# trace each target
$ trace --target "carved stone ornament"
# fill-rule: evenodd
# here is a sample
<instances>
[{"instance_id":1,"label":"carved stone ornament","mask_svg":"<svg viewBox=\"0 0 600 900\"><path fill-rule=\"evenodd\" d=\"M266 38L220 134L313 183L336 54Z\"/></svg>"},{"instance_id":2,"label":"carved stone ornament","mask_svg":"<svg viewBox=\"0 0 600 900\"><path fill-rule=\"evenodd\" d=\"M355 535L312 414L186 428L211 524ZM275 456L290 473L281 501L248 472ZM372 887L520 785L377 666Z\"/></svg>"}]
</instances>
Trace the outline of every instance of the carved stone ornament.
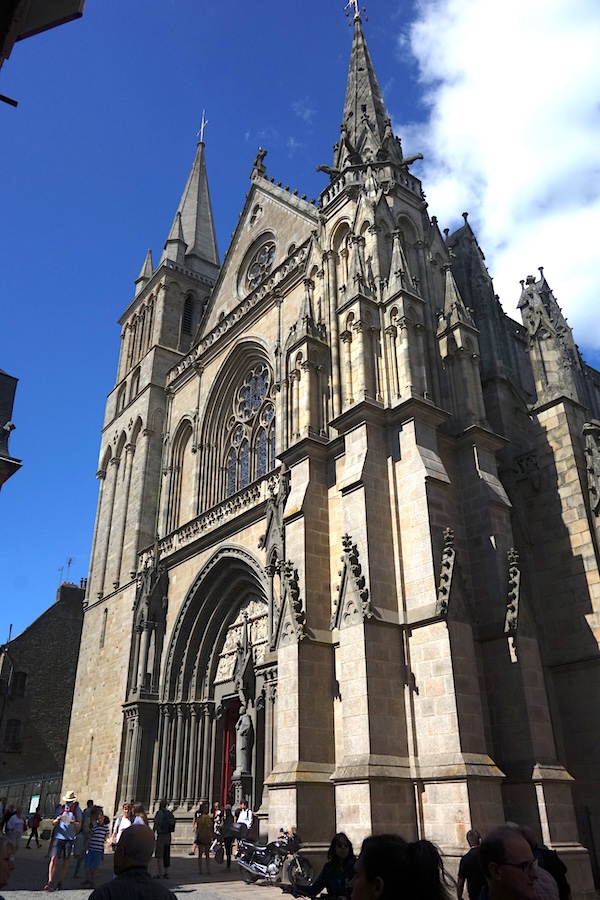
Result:
<instances>
[{"instance_id":1,"label":"carved stone ornament","mask_svg":"<svg viewBox=\"0 0 600 900\"><path fill-rule=\"evenodd\" d=\"M521 573L519 563L519 554L513 547L507 553L509 569L508 590L508 599L505 619L504 630L505 634L516 633L518 628Z\"/></svg>"},{"instance_id":2,"label":"carved stone ornament","mask_svg":"<svg viewBox=\"0 0 600 900\"><path fill-rule=\"evenodd\" d=\"M541 471L537 451L532 451L515 458L514 462L516 466L516 480L520 482L529 481L533 490L538 491L541 484Z\"/></svg>"},{"instance_id":3,"label":"carved stone ornament","mask_svg":"<svg viewBox=\"0 0 600 900\"><path fill-rule=\"evenodd\" d=\"M593 420L584 424L583 429L583 433L585 441L586 472L588 485L588 491L591 510L596 517L600 514L600 422Z\"/></svg>"},{"instance_id":4,"label":"carved stone ornament","mask_svg":"<svg viewBox=\"0 0 600 900\"><path fill-rule=\"evenodd\" d=\"M454 531L447 527L444 531L444 545L442 553L442 557L440 577L437 593L436 608L436 615L445 616L448 614L453 576L456 556L454 545Z\"/></svg>"},{"instance_id":5,"label":"carved stone ornament","mask_svg":"<svg viewBox=\"0 0 600 900\"><path fill-rule=\"evenodd\" d=\"M273 650L282 645L301 641L306 635L306 618L303 601L300 595L299 574L292 561L288 560L278 565L281 582L281 600L278 606L274 601L274 615L273 630L270 647Z\"/></svg>"},{"instance_id":6,"label":"carved stone ornament","mask_svg":"<svg viewBox=\"0 0 600 900\"><path fill-rule=\"evenodd\" d=\"M521 574L519 564L519 555L512 547L508 552L509 573L508 588L508 600L505 619L504 632L507 636L509 652L511 663L518 663L517 644L517 636L519 621L520 584Z\"/></svg>"},{"instance_id":7,"label":"carved stone ornament","mask_svg":"<svg viewBox=\"0 0 600 900\"><path fill-rule=\"evenodd\" d=\"M284 594L288 602L298 639L302 639L305 635L305 614L302 600L300 597L298 573L292 562L288 560L283 565Z\"/></svg>"},{"instance_id":8,"label":"carved stone ornament","mask_svg":"<svg viewBox=\"0 0 600 900\"><path fill-rule=\"evenodd\" d=\"M359 559L359 552L356 544L352 542L351 536L347 533L342 536L343 555L340 557L343 567L338 573L340 580L337 590L338 597L334 604L334 608L330 624L331 629L357 624L367 618L371 618L373 614L371 606L369 592Z\"/></svg>"}]
</instances>

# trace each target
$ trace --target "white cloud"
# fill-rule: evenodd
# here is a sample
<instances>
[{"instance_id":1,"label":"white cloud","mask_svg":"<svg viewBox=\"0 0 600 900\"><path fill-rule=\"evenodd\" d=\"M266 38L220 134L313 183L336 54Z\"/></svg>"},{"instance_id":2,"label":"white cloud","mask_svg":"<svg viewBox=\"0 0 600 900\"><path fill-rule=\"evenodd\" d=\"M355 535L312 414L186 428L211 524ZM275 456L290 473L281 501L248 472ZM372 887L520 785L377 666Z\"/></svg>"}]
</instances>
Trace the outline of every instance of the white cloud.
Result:
<instances>
[{"instance_id":1,"label":"white cloud","mask_svg":"<svg viewBox=\"0 0 600 900\"><path fill-rule=\"evenodd\" d=\"M316 111L309 106L307 97L296 101L292 105L292 109L295 115L301 119L306 125L311 125L315 112Z\"/></svg>"},{"instance_id":2,"label":"white cloud","mask_svg":"<svg viewBox=\"0 0 600 900\"><path fill-rule=\"evenodd\" d=\"M600 317L596 316L598 243L600 234L600 4L595 0L509 0L500 5L484 0L420 0L411 32L411 48L416 57L430 117L424 125L398 125L406 154L420 150L427 156L420 170L432 214L438 215L441 227L461 225L460 213L467 209L506 312L514 316L520 289L518 281L542 267L575 333L575 340L588 350L600 348Z\"/></svg>"}]
</instances>

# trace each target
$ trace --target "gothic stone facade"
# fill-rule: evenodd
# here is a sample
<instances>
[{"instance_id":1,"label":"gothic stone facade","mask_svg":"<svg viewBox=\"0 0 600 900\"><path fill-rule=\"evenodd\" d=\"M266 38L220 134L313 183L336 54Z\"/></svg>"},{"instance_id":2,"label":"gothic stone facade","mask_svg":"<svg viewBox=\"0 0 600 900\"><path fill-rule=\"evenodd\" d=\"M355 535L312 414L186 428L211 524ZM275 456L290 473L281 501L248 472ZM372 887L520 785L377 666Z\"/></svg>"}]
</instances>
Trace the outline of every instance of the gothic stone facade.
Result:
<instances>
[{"instance_id":1,"label":"gothic stone facade","mask_svg":"<svg viewBox=\"0 0 600 900\"><path fill-rule=\"evenodd\" d=\"M273 183L260 151L251 174L251 188L223 264L219 267L202 142L159 264L147 258L124 316L117 382L108 400L100 459L101 488L64 785L114 806L133 796L153 806L164 796L184 819L200 798L230 800L248 796L265 833L294 824L310 846L321 847L341 828L356 842L377 829L426 836L454 856L464 853L466 829L486 830L507 818L529 824L566 857L578 896L592 890L588 856L580 845L576 816L599 815L596 701L599 695L600 582L598 565L599 375L583 362L543 274L523 282L520 325L503 313L468 221L454 234L442 235L390 124L357 16L341 133L326 187L316 206Z\"/></svg>"}]
</instances>

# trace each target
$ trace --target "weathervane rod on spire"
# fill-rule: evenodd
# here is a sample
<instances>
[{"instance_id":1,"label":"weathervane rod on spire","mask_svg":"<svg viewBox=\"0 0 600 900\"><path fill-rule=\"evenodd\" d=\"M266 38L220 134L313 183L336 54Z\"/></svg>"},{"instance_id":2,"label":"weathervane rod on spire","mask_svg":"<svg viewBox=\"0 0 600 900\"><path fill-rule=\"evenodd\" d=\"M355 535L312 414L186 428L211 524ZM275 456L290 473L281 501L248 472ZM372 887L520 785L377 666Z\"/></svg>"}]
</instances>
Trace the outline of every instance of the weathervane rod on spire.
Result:
<instances>
[{"instance_id":1,"label":"weathervane rod on spire","mask_svg":"<svg viewBox=\"0 0 600 900\"><path fill-rule=\"evenodd\" d=\"M199 130L196 135L200 137L200 142L204 144L204 130L209 121L205 119L205 110L203 110L202 117L201 125Z\"/></svg>"},{"instance_id":2,"label":"weathervane rod on spire","mask_svg":"<svg viewBox=\"0 0 600 900\"><path fill-rule=\"evenodd\" d=\"M354 19L360 18L359 0L349 0L344 8L345 11L351 7L354 9ZM363 6L363 12L365 9Z\"/></svg>"}]
</instances>

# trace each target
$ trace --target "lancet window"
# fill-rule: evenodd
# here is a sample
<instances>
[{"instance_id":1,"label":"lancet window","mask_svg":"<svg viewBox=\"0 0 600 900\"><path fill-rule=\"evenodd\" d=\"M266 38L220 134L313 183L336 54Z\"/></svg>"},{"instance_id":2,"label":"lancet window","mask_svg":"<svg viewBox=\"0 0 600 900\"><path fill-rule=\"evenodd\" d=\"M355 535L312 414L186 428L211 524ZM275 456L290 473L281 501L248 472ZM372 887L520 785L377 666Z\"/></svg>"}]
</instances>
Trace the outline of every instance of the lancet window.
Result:
<instances>
[{"instance_id":1,"label":"lancet window","mask_svg":"<svg viewBox=\"0 0 600 900\"><path fill-rule=\"evenodd\" d=\"M225 472L225 495L229 496L245 487L252 481L263 476L275 466L275 414L273 401L271 397L272 377L270 370L265 364L259 364L253 368L234 396L232 414L228 421L224 466Z\"/></svg>"}]
</instances>

